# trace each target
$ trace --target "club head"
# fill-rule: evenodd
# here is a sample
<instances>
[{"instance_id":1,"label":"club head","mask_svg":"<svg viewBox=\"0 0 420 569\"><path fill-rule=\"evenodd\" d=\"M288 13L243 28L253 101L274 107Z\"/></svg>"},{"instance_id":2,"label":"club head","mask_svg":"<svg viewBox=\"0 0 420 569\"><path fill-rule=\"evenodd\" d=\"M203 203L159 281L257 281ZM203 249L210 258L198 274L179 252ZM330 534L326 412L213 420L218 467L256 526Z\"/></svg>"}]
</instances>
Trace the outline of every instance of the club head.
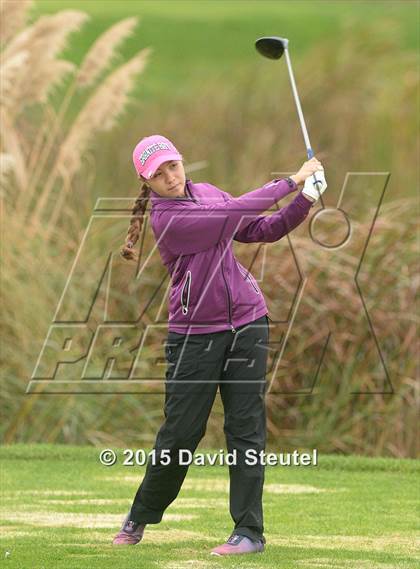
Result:
<instances>
[{"instance_id":1,"label":"club head","mask_svg":"<svg viewBox=\"0 0 420 569\"><path fill-rule=\"evenodd\" d=\"M272 59L280 59L288 45L288 39L272 36L270 37L262 37L256 40L255 46L258 52L265 57Z\"/></svg>"}]
</instances>

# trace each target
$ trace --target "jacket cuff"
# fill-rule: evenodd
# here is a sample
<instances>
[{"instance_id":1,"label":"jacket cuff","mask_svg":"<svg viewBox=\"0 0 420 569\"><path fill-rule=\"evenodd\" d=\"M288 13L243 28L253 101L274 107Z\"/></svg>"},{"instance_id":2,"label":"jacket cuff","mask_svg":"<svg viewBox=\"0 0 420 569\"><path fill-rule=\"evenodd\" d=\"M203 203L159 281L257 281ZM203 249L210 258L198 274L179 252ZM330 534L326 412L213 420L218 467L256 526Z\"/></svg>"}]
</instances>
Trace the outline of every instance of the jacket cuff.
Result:
<instances>
[{"instance_id":1,"label":"jacket cuff","mask_svg":"<svg viewBox=\"0 0 420 569\"><path fill-rule=\"evenodd\" d=\"M298 186L295 181L291 178L289 177L284 178L284 179L288 184L291 189L296 190Z\"/></svg>"},{"instance_id":2,"label":"jacket cuff","mask_svg":"<svg viewBox=\"0 0 420 569\"><path fill-rule=\"evenodd\" d=\"M287 177L285 178L278 178L274 179L269 183L272 184L277 184L282 182L286 182L288 186L291 191L295 191L298 187L296 183L291 178Z\"/></svg>"},{"instance_id":3,"label":"jacket cuff","mask_svg":"<svg viewBox=\"0 0 420 569\"><path fill-rule=\"evenodd\" d=\"M295 201L299 205L308 210L316 204L316 201L312 202L310 199L306 198L302 192L301 192L296 196Z\"/></svg>"}]
</instances>

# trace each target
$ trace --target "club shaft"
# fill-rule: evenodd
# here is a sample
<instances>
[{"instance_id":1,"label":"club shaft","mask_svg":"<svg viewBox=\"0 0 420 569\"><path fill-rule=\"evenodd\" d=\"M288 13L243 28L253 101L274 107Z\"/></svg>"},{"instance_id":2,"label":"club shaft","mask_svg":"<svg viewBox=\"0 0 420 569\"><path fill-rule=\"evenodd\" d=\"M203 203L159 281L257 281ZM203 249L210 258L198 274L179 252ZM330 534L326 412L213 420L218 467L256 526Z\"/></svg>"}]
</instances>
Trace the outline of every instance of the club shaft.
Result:
<instances>
[{"instance_id":1,"label":"club shaft","mask_svg":"<svg viewBox=\"0 0 420 569\"><path fill-rule=\"evenodd\" d=\"M284 51L285 56L293 94L296 106L301 127L307 151L307 155L309 159L313 157L314 153L312 149L307 130L306 125L303 114L297 89L292 68L291 62L288 51L287 46Z\"/></svg>"}]
</instances>

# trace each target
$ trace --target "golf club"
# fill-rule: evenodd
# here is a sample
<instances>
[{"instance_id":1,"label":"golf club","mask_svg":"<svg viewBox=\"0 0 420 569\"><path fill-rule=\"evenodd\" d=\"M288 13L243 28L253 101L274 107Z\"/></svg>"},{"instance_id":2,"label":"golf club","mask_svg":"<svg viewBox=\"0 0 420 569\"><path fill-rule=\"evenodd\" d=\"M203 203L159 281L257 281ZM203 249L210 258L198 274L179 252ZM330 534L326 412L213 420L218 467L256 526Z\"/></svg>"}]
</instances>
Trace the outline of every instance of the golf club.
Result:
<instances>
[{"instance_id":1,"label":"golf club","mask_svg":"<svg viewBox=\"0 0 420 569\"><path fill-rule=\"evenodd\" d=\"M307 152L308 159L310 159L314 156L314 152L311 146L303 114L297 89L295 81L288 49L289 39L272 36L268 37L262 37L256 40L255 45L258 52L265 57L271 59L280 59L284 53L285 56L293 94L303 135ZM313 176L316 184L321 183L314 174Z\"/></svg>"}]
</instances>

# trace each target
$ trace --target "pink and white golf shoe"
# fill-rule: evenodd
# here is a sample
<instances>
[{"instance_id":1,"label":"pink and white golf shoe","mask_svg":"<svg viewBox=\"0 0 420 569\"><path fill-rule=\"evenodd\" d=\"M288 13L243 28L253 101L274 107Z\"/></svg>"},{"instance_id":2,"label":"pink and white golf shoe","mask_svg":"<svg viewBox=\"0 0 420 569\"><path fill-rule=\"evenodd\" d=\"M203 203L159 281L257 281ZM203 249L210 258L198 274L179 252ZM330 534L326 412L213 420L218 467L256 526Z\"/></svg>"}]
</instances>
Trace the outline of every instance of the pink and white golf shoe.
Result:
<instances>
[{"instance_id":1,"label":"pink and white golf shoe","mask_svg":"<svg viewBox=\"0 0 420 569\"><path fill-rule=\"evenodd\" d=\"M129 519L129 515L127 515L120 530L113 540L113 545L136 545L142 540L145 527L145 524L141 524L136 522Z\"/></svg>"},{"instance_id":2,"label":"pink and white golf shoe","mask_svg":"<svg viewBox=\"0 0 420 569\"><path fill-rule=\"evenodd\" d=\"M215 548L211 551L211 555L221 556L228 555L252 553L260 553L264 551L265 537L258 541L254 541L245 536L243 536L236 534L232 534L227 541L227 542Z\"/></svg>"}]
</instances>

